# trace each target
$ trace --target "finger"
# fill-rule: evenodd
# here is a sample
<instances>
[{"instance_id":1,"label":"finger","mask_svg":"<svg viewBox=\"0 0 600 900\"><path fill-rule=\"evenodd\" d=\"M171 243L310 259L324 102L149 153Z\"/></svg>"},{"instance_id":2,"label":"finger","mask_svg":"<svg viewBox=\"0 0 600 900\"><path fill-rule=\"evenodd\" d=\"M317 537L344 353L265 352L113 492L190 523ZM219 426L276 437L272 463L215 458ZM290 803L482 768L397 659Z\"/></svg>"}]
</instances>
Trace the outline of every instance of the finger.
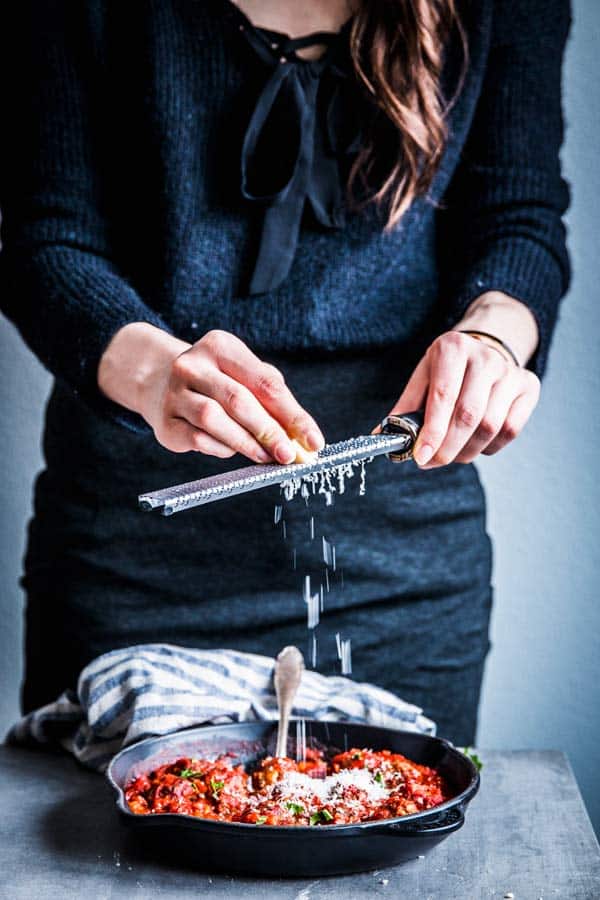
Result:
<instances>
[{"instance_id":1,"label":"finger","mask_svg":"<svg viewBox=\"0 0 600 900\"><path fill-rule=\"evenodd\" d=\"M206 433L197 429L186 420L178 417L170 417L164 430L155 435L162 445L173 452L180 453L194 451L203 453L221 458L227 458L233 456L235 451Z\"/></svg>"},{"instance_id":2,"label":"finger","mask_svg":"<svg viewBox=\"0 0 600 900\"><path fill-rule=\"evenodd\" d=\"M398 400L388 414L388 416L417 411L422 408L424 404L429 380L429 360L426 355L419 362ZM381 425L379 424L370 432L377 435L381 430Z\"/></svg>"},{"instance_id":3,"label":"finger","mask_svg":"<svg viewBox=\"0 0 600 900\"><path fill-rule=\"evenodd\" d=\"M480 422L472 436L465 446L455 458L455 462L466 463L472 462L481 453L485 450L498 435L506 419L517 392L515 380L511 375L493 385L487 407Z\"/></svg>"},{"instance_id":4,"label":"finger","mask_svg":"<svg viewBox=\"0 0 600 900\"><path fill-rule=\"evenodd\" d=\"M223 340L216 355L216 360L222 372L247 388L267 411L276 419L289 437L295 438L309 450L314 451L323 448L325 441L321 431L313 418L298 402L286 384L282 374L276 367L262 361L240 340L232 336L228 336L229 340Z\"/></svg>"},{"instance_id":5,"label":"finger","mask_svg":"<svg viewBox=\"0 0 600 900\"><path fill-rule=\"evenodd\" d=\"M511 406L505 421L496 438L483 451L485 455L492 455L505 447L511 442L520 434L530 417L538 401L538 393L529 391L522 394L516 398Z\"/></svg>"},{"instance_id":6,"label":"finger","mask_svg":"<svg viewBox=\"0 0 600 900\"><path fill-rule=\"evenodd\" d=\"M390 415L417 411L423 407L427 393L429 383L430 371L430 361L428 356L424 356L416 367L398 400L390 412Z\"/></svg>"},{"instance_id":7,"label":"finger","mask_svg":"<svg viewBox=\"0 0 600 900\"><path fill-rule=\"evenodd\" d=\"M188 390L182 393L179 404L179 412L193 427L210 436L214 440L258 463L272 462L274 458L268 452L247 429L230 417L220 403L215 399L193 391Z\"/></svg>"},{"instance_id":8,"label":"finger","mask_svg":"<svg viewBox=\"0 0 600 900\"><path fill-rule=\"evenodd\" d=\"M221 458L230 458L236 453L235 449L219 441L212 436L198 429L193 429L193 433L191 438L193 446L192 449L197 452Z\"/></svg>"},{"instance_id":9,"label":"finger","mask_svg":"<svg viewBox=\"0 0 600 900\"><path fill-rule=\"evenodd\" d=\"M192 379L192 384L200 397L204 396L217 403L224 411L228 417L248 432L270 455L272 459L280 463L287 464L296 461L298 447L281 426L265 409L248 389L216 368L211 369ZM207 404L202 416L212 416L212 406ZM200 426L213 433L212 428L201 422Z\"/></svg>"},{"instance_id":10,"label":"finger","mask_svg":"<svg viewBox=\"0 0 600 900\"><path fill-rule=\"evenodd\" d=\"M278 421L289 436L295 439L309 451L316 451L324 448L325 440L321 430L311 415L300 405L287 385L281 373L275 367L262 362L259 371L246 371L244 380L241 373L236 373L234 367L227 372L246 386L268 412Z\"/></svg>"},{"instance_id":11,"label":"finger","mask_svg":"<svg viewBox=\"0 0 600 900\"><path fill-rule=\"evenodd\" d=\"M464 348L463 336L450 332L434 343L428 352L430 373L425 412L424 423L416 443L413 455L415 460L420 466L424 466L436 455L446 436L454 409L462 384L467 362L467 357Z\"/></svg>"},{"instance_id":12,"label":"finger","mask_svg":"<svg viewBox=\"0 0 600 900\"><path fill-rule=\"evenodd\" d=\"M275 461L282 463L292 463L296 458L296 446L281 427L267 412L247 388L225 375L215 364L215 354L205 335L203 349L196 344L192 350L182 354L173 365L174 385L172 393L175 416L180 414L180 404L189 411L189 398L181 400L189 394L195 395L196 402L204 405L202 417L208 416L214 420L215 412L210 404L205 403L206 399L214 400L225 409L226 414L252 434ZM197 419L198 409L191 413L196 426L213 434L212 421L208 426L203 419ZM225 335L228 340L222 343L237 342L241 347L245 346L231 335Z\"/></svg>"},{"instance_id":13,"label":"finger","mask_svg":"<svg viewBox=\"0 0 600 900\"><path fill-rule=\"evenodd\" d=\"M453 411L446 436L430 463L430 466L445 465L453 462L469 441L480 424L488 404L492 388L498 375L499 368L493 365L487 365L484 358L477 356L470 359L466 368L462 386Z\"/></svg>"}]
</instances>

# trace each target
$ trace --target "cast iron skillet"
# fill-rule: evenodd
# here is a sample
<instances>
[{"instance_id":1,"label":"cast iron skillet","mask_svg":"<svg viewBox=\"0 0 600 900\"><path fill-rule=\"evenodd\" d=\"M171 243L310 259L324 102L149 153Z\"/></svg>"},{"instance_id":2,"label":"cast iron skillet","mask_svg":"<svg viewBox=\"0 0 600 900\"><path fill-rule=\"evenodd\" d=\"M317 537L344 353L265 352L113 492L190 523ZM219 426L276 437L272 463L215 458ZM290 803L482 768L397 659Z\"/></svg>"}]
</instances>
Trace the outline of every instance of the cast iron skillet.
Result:
<instances>
[{"instance_id":1,"label":"cast iron skillet","mask_svg":"<svg viewBox=\"0 0 600 900\"><path fill-rule=\"evenodd\" d=\"M331 723L306 720L307 745L335 750L352 748L389 749L403 754L417 762L436 767L448 780L456 793L453 799L431 810L398 818L351 825L270 827L205 820L181 814L135 815L128 810L123 790L133 777L183 756L212 757L231 751L244 765L274 751L276 732L274 723L265 722L199 727L160 737L149 738L122 750L110 763L107 776L117 795L117 807L129 825L137 830L139 838L151 843L154 852L168 858L194 864L197 868L267 876L310 877L362 871L389 866L424 854L463 825L465 808L479 788L479 775L472 762L445 740L415 733L355 724Z\"/></svg>"}]
</instances>

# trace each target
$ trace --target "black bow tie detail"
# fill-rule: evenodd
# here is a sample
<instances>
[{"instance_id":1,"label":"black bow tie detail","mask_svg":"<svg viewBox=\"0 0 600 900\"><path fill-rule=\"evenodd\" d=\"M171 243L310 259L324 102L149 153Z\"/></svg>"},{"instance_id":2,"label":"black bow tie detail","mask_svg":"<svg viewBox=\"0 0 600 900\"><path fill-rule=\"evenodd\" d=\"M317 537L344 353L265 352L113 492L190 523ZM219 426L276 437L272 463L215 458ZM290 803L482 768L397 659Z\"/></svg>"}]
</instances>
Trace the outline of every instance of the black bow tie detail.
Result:
<instances>
[{"instance_id":1,"label":"black bow tie detail","mask_svg":"<svg viewBox=\"0 0 600 900\"><path fill-rule=\"evenodd\" d=\"M359 150L362 135L357 112L359 93L352 81L352 69L348 52L341 40L347 25L338 33L316 33L297 39L272 40L270 35L247 22L239 26L259 57L272 69L254 109L243 142L241 160L241 188L244 198L265 207L259 251L249 287L249 294L265 293L279 286L288 274L295 255L305 202L309 203L318 222L326 228L342 228L345 223L345 191L340 172L340 156ZM314 44L326 44L326 51L317 60L303 60L296 55L296 49Z\"/></svg>"}]
</instances>

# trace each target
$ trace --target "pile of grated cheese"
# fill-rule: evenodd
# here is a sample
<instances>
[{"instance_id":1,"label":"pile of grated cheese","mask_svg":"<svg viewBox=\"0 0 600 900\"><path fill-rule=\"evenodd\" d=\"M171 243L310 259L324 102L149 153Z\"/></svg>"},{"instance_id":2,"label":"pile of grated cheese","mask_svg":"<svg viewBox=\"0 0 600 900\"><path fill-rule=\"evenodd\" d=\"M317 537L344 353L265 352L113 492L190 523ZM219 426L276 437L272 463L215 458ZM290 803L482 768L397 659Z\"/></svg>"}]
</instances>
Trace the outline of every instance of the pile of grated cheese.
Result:
<instances>
[{"instance_id":1,"label":"pile of grated cheese","mask_svg":"<svg viewBox=\"0 0 600 900\"><path fill-rule=\"evenodd\" d=\"M390 792L386 787L378 782L368 769L346 769L322 778L313 778L306 774L298 772L286 772L283 778L273 784L273 792L286 801L307 805L316 797L321 804L336 803L344 796L344 792L348 787L353 786L365 792L369 801L376 802L388 799Z\"/></svg>"}]
</instances>

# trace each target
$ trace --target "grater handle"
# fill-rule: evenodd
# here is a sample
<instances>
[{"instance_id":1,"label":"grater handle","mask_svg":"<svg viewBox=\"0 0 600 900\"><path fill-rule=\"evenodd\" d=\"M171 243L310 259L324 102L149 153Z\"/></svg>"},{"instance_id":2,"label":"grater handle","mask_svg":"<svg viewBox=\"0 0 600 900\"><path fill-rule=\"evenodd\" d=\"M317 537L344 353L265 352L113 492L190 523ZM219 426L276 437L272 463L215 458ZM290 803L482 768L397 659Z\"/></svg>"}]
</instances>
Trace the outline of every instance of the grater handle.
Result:
<instances>
[{"instance_id":1,"label":"grater handle","mask_svg":"<svg viewBox=\"0 0 600 900\"><path fill-rule=\"evenodd\" d=\"M388 458L394 463L401 462L411 458L415 443L424 421L424 411L419 411L407 413L399 415L390 415L385 418L381 424L382 433L389 434L400 433L407 434L411 439L407 448L401 451L393 452L387 454Z\"/></svg>"}]
</instances>

